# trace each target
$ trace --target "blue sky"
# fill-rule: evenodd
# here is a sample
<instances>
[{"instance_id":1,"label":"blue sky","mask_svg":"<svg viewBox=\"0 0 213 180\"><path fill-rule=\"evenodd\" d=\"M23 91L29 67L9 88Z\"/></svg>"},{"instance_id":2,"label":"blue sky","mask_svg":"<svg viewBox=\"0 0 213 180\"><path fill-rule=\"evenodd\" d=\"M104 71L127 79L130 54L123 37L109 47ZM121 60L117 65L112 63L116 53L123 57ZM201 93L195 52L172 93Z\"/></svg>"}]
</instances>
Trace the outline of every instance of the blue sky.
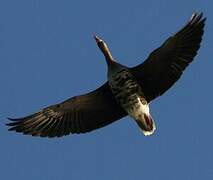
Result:
<instances>
[{"instance_id":1,"label":"blue sky","mask_svg":"<svg viewBox=\"0 0 213 180\"><path fill-rule=\"evenodd\" d=\"M213 179L213 147L212 138L213 134L212 105L213 92L212 77L212 71L213 63L212 59L213 29L213 1L207 0L172 1L168 0L157 1L153 0L145 1L136 0L128 1L116 1L112 0L104 1L88 1L48 0L44 1L32 0L0 0L0 75L1 88L0 115L0 133L1 139L0 144L0 177L5 180L17 179L44 180L72 179L113 180L145 179L152 180L166 179L177 180L198 180L203 179L208 180ZM113 55L120 63L130 66L138 65L147 57L150 52L162 44L167 37L174 33L184 25L194 11L203 11L204 15L208 18L201 49L195 60L185 72L181 79L164 95L151 103L151 112L156 122L157 130L152 137L144 137L134 122L128 117L106 127L84 135L72 135L58 139L44 139L8 132L4 124L7 122L6 117L18 117L27 115L43 107L62 101L71 96L81 94L94 89L106 81L106 66L103 56L97 47L93 38L93 32L101 36L109 45Z\"/></svg>"}]
</instances>

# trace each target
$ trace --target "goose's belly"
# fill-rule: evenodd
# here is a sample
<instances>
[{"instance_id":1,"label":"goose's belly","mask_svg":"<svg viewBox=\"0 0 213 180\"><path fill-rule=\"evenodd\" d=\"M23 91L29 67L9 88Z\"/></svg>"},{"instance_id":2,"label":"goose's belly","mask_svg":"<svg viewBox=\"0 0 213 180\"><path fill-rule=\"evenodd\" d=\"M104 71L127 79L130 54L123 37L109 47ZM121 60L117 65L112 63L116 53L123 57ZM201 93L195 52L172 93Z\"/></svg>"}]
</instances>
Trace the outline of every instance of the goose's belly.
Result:
<instances>
[{"instance_id":1,"label":"goose's belly","mask_svg":"<svg viewBox=\"0 0 213 180\"><path fill-rule=\"evenodd\" d=\"M112 92L116 99L116 100L121 107L123 107L130 116L135 119L140 119L143 114L145 113L146 109L146 101L143 94L140 86L135 79L131 73L125 70L121 70L123 71L117 73L109 79L109 84Z\"/></svg>"}]
</instances>

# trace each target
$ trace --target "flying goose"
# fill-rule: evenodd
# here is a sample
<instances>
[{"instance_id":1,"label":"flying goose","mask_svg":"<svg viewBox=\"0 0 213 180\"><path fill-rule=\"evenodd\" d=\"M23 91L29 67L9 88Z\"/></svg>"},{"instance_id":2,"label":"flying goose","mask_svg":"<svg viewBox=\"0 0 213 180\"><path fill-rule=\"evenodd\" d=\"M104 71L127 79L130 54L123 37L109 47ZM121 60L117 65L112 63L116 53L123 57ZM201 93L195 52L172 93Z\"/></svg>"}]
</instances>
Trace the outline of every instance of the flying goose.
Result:
<instances>
[{"instance_id":1,"label":"flying goose","mask_svg":"<svg viewBox=\"0 0 213 180\"><path fill-rule=\"evenodd\" d=\"M175 34L168 38L160 47L153 51L143 63L132 68L129 68L120 64L113 58L107 45L100 37L94 36L97 44L105 57L108 69L108 73L107 75L108 81L94 91L68 99L61 103L44 108L36 113L22 118L16 119L8 118L11 122L7 124L10 131L15 131L34 136L47 137L59 137L73 133L71 134L85 133L103 127L128 115L134 119L145 136L153 134L156 128L153 118L150 114L149 103L157 97L161 95L169 89L180 77L185 69L196 55L201 43L206 18L203 18L203 14L194 13L187 24Z\"/></svg>"}]
</instances>

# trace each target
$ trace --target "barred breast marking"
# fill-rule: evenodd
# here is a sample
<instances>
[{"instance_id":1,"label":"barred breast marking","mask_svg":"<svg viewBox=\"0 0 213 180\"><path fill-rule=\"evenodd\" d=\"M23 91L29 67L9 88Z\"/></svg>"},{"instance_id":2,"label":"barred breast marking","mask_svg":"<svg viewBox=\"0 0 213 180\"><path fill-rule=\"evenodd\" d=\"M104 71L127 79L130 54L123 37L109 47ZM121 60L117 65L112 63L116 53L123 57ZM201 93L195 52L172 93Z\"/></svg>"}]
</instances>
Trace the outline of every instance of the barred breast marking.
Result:
<instances>
[{"instance_id":1,"label":"barred breast marking","mask_svg":"<svg viewBox=\"0 0 213 180\"><path fill-rule=\"evenodd\" d=\"M134 106L138 106L138 97L140 98L142 102L146 102L144 98L144 96L140 86L137 82L133 75L127 70L126 69L122 69L122 70L116 73L109 79L109 83L111 90L115 97L117 101L122 107L128 111L128 110L132 109L132 110L136 108L137 109L141 107L136 107Z\"/></svg>"}]
</instances>

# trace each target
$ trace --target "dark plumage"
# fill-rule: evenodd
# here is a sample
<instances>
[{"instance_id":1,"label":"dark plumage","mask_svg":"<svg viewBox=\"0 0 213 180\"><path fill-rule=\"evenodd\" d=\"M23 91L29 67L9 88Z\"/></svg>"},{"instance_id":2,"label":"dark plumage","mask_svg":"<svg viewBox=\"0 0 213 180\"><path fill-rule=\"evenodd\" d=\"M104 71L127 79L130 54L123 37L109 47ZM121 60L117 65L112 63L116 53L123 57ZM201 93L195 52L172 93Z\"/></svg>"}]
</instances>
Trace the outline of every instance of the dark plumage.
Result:
<instances>
[{"instance_id":1,"label":"dark plumage","mask_svg":"<svg viewBox=\"0 0 213 180\"><path fill-rule=\"evenodd\" d=\"M191 63L197 52L200 47L200 43L202 39L202 36L204 32L204 27L206 18L202 18L203 14L194 13L191 18L189 22L179 31L175 34L167 39L162 46L153 51L147 59L141 64L131 69L133 74L140 81L138 82L143 82L143 90L148 101L152 100L158 96L161 95L171 87L180 77L187 66Z\"/></svg>"},{"instance_id":2,"label":"dark plumage","mask_svg":"<svg viewBox=\"0 0 213 180\"><path fill-rule=\"evenodd\" d=\"M168 90L180 77L185 69L193 59L197 53L201 43L206 18L202 18L203 14L194 13L188 23L179 31L164 42L162 46L153 51L147 59L141 64L132 68L128 68L115 62L110 53L105 43L101 39L96 36L95 37L97 44L106 58L108 66L108 79L109 81L94 91L83 95L73 97L61 103L45 108L34 114L23 118L17 119L7 118L13 122L7 124L12 131L21 132L24 134L29 134L34 136L49 137L58 137L72 133L85 133L107 125L127 115L128 114L134 118L142 130L150 133L150 134L154 132L154 123L149 113L141 109L144 116L141 121L135 115L131 115L127 108L132 108L132 105L127 104L122 104L123 100L126 103L134 97L139 97L142 106L148 108L148 103ZM134 86L134 89L125 84L127 81ZM124 76L125 73L130 75L130 79L125 79L126 75ZM126 72L123 74L117 73L120 69ZM133 92L136 96L131 96ZM121 87L125 87L123 91Z\"/></svg>"}]
</instances>

